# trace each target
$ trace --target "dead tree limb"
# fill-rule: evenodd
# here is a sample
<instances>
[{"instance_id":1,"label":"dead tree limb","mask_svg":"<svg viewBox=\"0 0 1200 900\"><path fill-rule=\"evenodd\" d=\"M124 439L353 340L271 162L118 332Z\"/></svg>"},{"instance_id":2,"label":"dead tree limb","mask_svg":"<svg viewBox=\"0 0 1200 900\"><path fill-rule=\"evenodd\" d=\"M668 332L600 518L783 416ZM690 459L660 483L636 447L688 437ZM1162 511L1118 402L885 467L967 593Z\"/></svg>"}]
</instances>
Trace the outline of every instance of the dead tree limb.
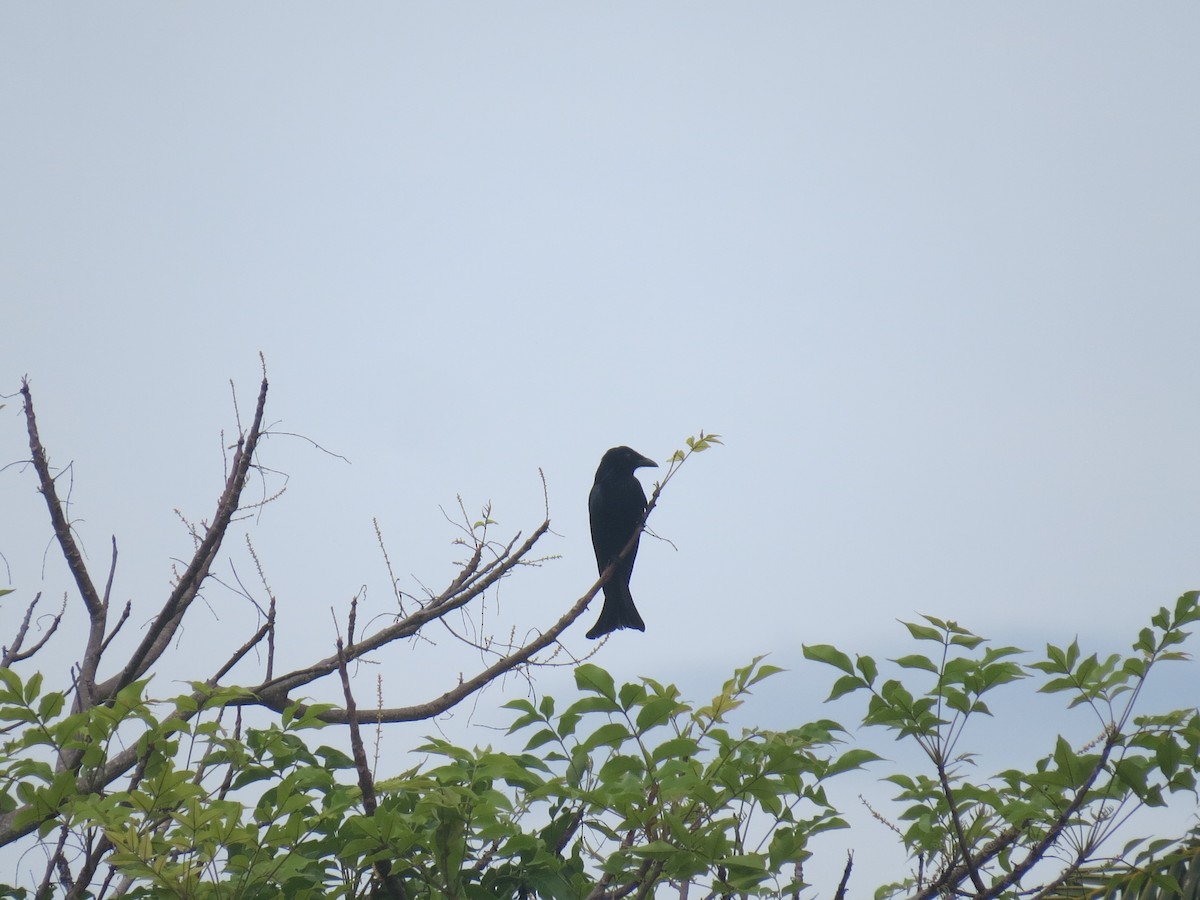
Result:
<instances>
[{"instance_id":1,"label":"dead tree limb","mask_svg":"<svg viewBox=\"0 0 1200 900\"><path fill-rule=\"evenodd\" d=\"M231 520L238 509L240 498L253 463L261 431L269 381L263 375L253 421L247 433L239 437L231 469L211 524L187 567L141 643L128 660L122 671L97 687L98 696L106 699L142 676L169 646L183 618L212 567Z\"/></svg>"},{"instance_id":2,"label":"dead tree limb","mask_svg":"<svg viewBox=\"0 0 1200 900\"><path fill-rule=\"evenodd\" d=\"M40 438L27 379L23 379L20 391L23 400L33 464L39 479L39 489L46 502L55 534L89 615L95 617L103 614L103 603L92 581L65 515L62 503L58 497L54 479Z\"/></svg>"},{"instance_id":3,"label":"dead tree limb","mask_svg":"<svg viewBox=\"0 0 1200 900\"><path fill-rule=\"evenodd\" d=\"M656 506L663 488L669 479L670 474L653 491L639 526L621 552L582 596L546 631L436 698L417 705L376 710L372 717L378 722L396 723L424 720L444 713L504 674L531 660L537 653L555 643L563 633L585 610L615 572L620 562L633 552L648 518ZM506 557L486 578L472 586L465 597L441 596L401 622L383 629L346 651L348 657L355 657L399 638L414 635L421 625L465 604L515 567L549 529L550 523L547 518L516 552ZM293 688L336 670L339 659L335 655L302 673L297 672L252 689L256 702L279 711L293 704L286 695ZM335 708L322 711L317 717L330 724L346 724L349 720L348 710ZM447 591L455 590L456 580Z\"/></svg>"}]
</instances>

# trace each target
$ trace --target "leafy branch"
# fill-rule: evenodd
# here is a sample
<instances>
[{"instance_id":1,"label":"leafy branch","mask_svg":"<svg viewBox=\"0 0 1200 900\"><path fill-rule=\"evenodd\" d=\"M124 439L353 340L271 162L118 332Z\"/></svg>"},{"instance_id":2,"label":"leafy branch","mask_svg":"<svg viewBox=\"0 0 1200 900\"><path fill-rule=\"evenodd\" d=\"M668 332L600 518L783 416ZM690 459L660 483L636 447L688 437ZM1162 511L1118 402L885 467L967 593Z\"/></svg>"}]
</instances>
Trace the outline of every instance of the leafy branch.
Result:
<instances>
[{"instance_id":1,"label":"leafy branch","mask_svg":"<svg viewBox=\"0 0 1200 900\"><path fill-rule=\"evenodd\" d=\"M1139 807L1164 804L1163 792L1196 791L1198 717L1195 710L1136 716L1135 707L1150 671L1160 663L1188 658L1179 648L1189 634L1184 628L1200 619L1197 591L1181 595L1173 609L1162 608L1140 632L1129 655L1082 655L1076 640L1066 647L1046 646L1046 659L1022 665L1013 658L1025 652L1013 647L985 647L986 641L951 621L925 616L923 623L904 623L914 641L937 644L937 654L911 653L891 661L900 669L928 674L933 682L918 695L898 679L880 680L878 664L869 656L851 657L829 645L805 646L805 656L839 670L828 700L864 690L869 696L863 723L915 742L930 762L934 775L895 774L886 779L901 789L896 799L907 805L900 818L910 823L902 838L921 865L917 877L891 886L890 892L928 900L949 891L980 898L998 897L1022 888L1034 870L1043 871L1056 856L1065 860L1050 884L1063 884L1097 858L1098 850ZM1097 718L1103 733L1095 747L1076 751L1061 735L1032 771L1006 770L989 779L967 781L962 765L974 755L956 754L970 717L992 714L983 697L998 688L1038 675L1044 676L1039 692L1067 694L1069 708L1086 705Z\"/></svg>"}]
</instances>

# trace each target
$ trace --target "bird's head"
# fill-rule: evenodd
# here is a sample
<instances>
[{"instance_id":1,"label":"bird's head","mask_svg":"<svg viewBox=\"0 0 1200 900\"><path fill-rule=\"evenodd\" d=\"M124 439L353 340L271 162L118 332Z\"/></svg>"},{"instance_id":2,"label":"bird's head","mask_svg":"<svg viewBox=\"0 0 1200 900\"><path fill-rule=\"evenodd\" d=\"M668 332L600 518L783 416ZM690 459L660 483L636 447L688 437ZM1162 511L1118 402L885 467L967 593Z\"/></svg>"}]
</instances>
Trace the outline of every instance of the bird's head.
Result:
<instances>
[{"instance_id":1,"label":"bird's head","mask_svg":"<svg viewBox=\"0 0 1200 900\"><path fill-rule=\"evenodd\" d=\"M609 449L602 458L600 465L600 471L604 471L625 474L631 474L635 469L643 467L657 467L657 463L627 446L620 446Z\"/></svg>"}]
</instances>

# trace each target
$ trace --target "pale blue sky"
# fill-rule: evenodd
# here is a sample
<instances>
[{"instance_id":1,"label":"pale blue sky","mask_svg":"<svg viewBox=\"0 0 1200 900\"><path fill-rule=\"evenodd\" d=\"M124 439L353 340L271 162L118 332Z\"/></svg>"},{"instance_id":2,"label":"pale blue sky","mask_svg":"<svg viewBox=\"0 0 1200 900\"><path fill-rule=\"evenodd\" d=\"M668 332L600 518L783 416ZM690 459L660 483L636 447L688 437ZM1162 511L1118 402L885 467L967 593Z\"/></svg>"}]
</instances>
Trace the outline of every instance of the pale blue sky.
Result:
<instances>
[{"instance_id":1,"label":"pale blue sky","mask_svg":"<svg viewBox=\"0 0 1200 900\"><path fill-rule=\"evenodd\" d=\"M675 544L644 543L633 586L648 632L614 636L596 660L616 671L713 690L731 668L764 651L795 668L801 641L897 656L900 619L928 611L1031 649L1078 634L1107 649L1123 647L1158 606L1198 585L1200 186L1200 6L1065 2L1053 4L497 4L3 6L0 17L0 392L29 374L54 461L75 461L74 514L97 566L115 532L123 550L115 593L149 615L189 543L172 510L208 517L221 480L220 429L232 430L227 379L235 378L248 416L263 350L273 385L268 417L351 459L349 467L297 440L271 439L263 461L291 475L287 493L251 532L282 608L285 651L297 661L329 650L328 611L366 584L374 611L388 610L388 591L370 520L379 517L405 589L448 581L452 531L438 512L459 494L473 511L489 499L505 533L540 522L544 469L559 560L504 587L504 618L524 629L545 626L586 588L595 574L583 510L600 453L621 442L662 460L700 427L725 434L727 446L691 462L665 496L651 526ZM41 566L48 534L29 472L0 474L0 549L22 594L65 589L60 565ZM391 703L426 700L425 686L476 665L446 646L379 660ZM234 597L214 590L181 644L198 659L248 621ZM828 676L805 667L784 688L799 719L854 711L821 708ZM0 414L0 464L24 456L24 426L12 401ZM539 683L561 693L569 675L556 671ZM570 642L581 652L591 613Z\"/></svg>"}]
</instances>

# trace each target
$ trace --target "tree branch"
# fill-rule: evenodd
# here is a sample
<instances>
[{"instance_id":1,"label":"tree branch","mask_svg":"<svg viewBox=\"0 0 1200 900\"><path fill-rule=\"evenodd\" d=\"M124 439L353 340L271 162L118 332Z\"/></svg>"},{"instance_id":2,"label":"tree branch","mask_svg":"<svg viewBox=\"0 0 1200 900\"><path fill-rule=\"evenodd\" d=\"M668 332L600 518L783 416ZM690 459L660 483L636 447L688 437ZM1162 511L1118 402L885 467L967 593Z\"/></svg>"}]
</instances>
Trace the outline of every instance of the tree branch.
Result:
<instances>
[{"instance_id":1,"label":"tree branch","mask_svg":"<svg viewBox=\"0 0 1200 900\"><path fill-rule=\"evenodd\" d=\"M960 864L947 870L915 895L915 900L932 900L945 894L953 893L952 889L970 876L965 864ZM1020 836L1023 831L1013 826L1004 830L984 846L974 858L975 865L981 868L1005 849L1012 845ZM923 869L924 862L922 859L921 864Z\"/></svg>"},{"instance_id":2,"label":"tree branch","mask_svg":"<svg viewBox=\"0 0 1200 900\"><path fill-rule=\"evenodd\" d=\"M940 751L936 759L936 767L943 793L946 798L954 828L954 832L963 863L972 883L978 892L983 892L985 888L977 867L971 855L971 849L967 842L961 820L961 816L946 771L944 759Z\"/></svg>"},{"instance_id":3,"label":"tree branch","mask_svg":"<svg viewBox=\"0 0 1200 900\"><path fill-rule=\"evenodd\" d=\"M845 900L847 891L848 883L851 873L853 865L853 851L848 851L846 865L842 876L833 900Z\"/></svg>"},{"instance_id":4,"label":"tree branch","mask_svg":"<svg viewBox=\"0 0 1200 900\"><path fill-rule=\"evenodd\" d=\"M55 535L90 616L95 617L103 614L103 605L80 553L62 508L44 449L39 436L28 380L23 378L20 390L23 400L33 464L39 479L39 489L46 501Z\"/></svg>"},{"instance_id":5,"label":"tree branch","mask_svg":"<svg viewBox=\"0 0 1200 900\"><path fill-rule=\"evenodd\" d=\"M378 722L408 722L432 718L450 709L495 679L531 659L534 655L557 641L559 637L588 607L590 603L615 572L620 562L632 553L666 483L665 479L654 490L638 527L624 548L592 585L553 626L537 637L437 698L418 705L377 710L373 717ZM347 657L353 659L401 637L412 636L425 623L465 604L515 567L550 527L547 518L514 555L508 556L483 579L476 581L462 596L446 598L461 581L457 578L444 594L404 620L381 630L359 644L347 649ZM292 673L251 690L261 704L281 712L291 704L286 694L294 687L317 679L336 670L338 663L335 655L305 670ZM345 709L329 709L318 715L321 720L331 724L346 724L350 719Z\"/></svg>"},{"instance_id":6,"label":"tree branch","mask_svg":"<svg viewBox=\"0 0 1200 900\"><path fill-rule=\"evenodd\" d=\"M458 579L443 593L420 609L400 621L385 627L344 650L349 662L396 640L414 635L426 624L468 603L517 566L534 545L549 529L549 520L545 520L514 554L506 558L484 578L475 581L465 590L457 587ZM312 665L274 678L251 689L266 705L279 710L289 705L288 694L296 688L331 674L339 665L335 654Z\"/></svg>"},{"instance_id":7,"label":"tree branch","mask_svg":"<svg viewBox=\"0 0 1200 900\"><path fill-rule=\"evenodd\" d=\"M97 688L98 698L108 698L143 675L169 645L185 613L196 596L214 561L231 520L238 508L240 497L253 462L261 431L268 386L268 382L264 374L258 396L255 414L250 430L238 440L232 467L212 522L185 571L141 643L128 660L122 671Z\"/></svg>"},{"instance_id":8,"label":"tree branch","mask_svg":"<svg viewBox=\"0 0 1200 900\"><path fill-rule=\"evenodd\" d=\"M65 594L62 607L54 616L50 626L38 642L27 650L22 651L34 610L42 595L39 591L28 606L20 627L11 647L5 647L0 655L0 668L9 668L14 663L30 658L42 649L56 631L62 619L66 605Z\"/></svg>"},{"instance_id":9,"label":"tree branch","mask_svg":"<svg viewBox=\"0 0 1200 900\"><path fill-rule=\"evenodd\" d=\"M997 879L990 888L979 895L979 900L990 900L1020 881L1030 869L1042 859L1050 847L1057 841L1060 834L1084 803L1088 792L1106 766L1107 761L1120 738L1119 733L1112 731L1107 737L1094 768L1077 791L1071 803L1066 806L1040 841L1031 848L1023 859L1012 867L1003 877Z\"/></svg>"}]
</instances>

